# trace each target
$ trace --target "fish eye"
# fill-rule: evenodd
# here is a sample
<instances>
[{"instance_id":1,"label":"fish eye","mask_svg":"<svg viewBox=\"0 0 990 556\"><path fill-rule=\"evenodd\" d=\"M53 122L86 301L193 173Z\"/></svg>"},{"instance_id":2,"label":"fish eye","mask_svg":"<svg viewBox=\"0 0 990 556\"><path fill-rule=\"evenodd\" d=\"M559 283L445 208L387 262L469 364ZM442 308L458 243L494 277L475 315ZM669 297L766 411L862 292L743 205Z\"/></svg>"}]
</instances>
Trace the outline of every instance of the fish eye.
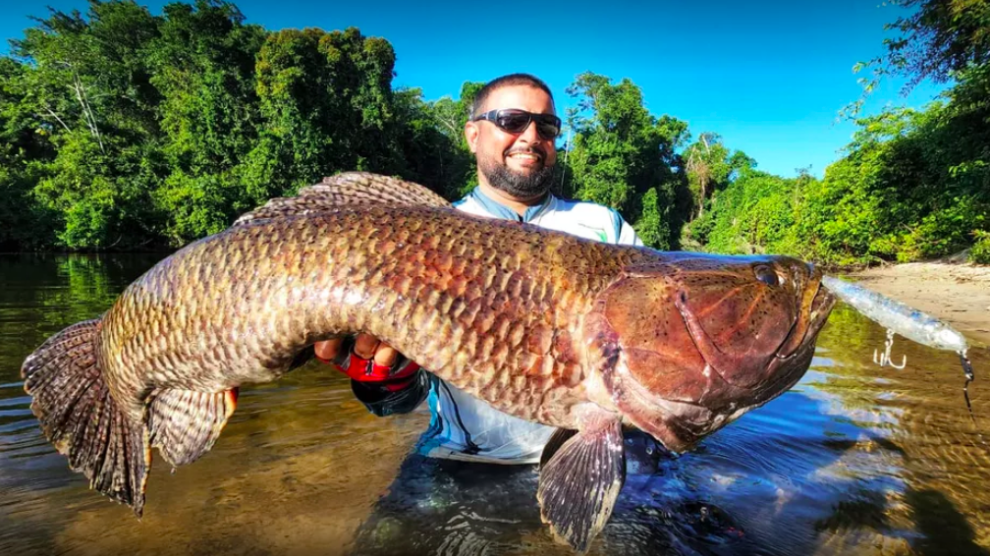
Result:
<instances>
[{"instance_id":1,"label":"fish eye","mask_svg":"<svg viewBox=\"0 0 990 556\"><path fill-rule=\"evenodd\" d=\"M780 283L777 275L771 267L767 265L759 265L754 268L754 272L757 279L758 280L770 286L778 286Z\"/></svg>"}]
</instances>

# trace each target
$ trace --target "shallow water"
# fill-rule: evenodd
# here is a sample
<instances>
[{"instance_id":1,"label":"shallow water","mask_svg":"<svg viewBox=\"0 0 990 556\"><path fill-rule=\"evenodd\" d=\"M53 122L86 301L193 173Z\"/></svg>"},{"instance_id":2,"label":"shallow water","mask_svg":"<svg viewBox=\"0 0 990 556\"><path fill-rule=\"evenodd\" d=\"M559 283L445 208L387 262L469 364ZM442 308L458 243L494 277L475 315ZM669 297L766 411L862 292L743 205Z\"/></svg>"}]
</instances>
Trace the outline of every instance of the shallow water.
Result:
<instances>
[{"instance_id":1,"label":"shallow water","mask_svg":"<svg viewBox=\"0 0 990 556\"><path fill-rule=\"evenodd\" d=\"M131 280L157 261L159 256L0 256L0 554L570 554L568 549L554 544L540 521L535 499L536 471L530 468L440 462L407 456L429 417L424 413L377 419L352 398L347 381L317 364L307 365L274 384L244 389L236 412L213 450L200 460L173 473L158 459L150 477L145 517L139 521L126 509L91 491L42 436L21 385L19 367L25 356L48 336L69 324L99 315ZM883 345L884 331L840 305L823 331L812 369L794 389L709 438L695 451L675 459L653 449L652 443L637 435L629 438L628 478L615 512L591 554L915 554L990 555L990 494L984 485L990 471L990 451L975 430L964 405L962 375L956 356L897 340L893 354L908 354L907 369L879 368L872 363L873 349ZM990 358L984 348L971 353L978 380L971 387L973 406L981 425L990 428Z\"/></svg>"}]
</instances>

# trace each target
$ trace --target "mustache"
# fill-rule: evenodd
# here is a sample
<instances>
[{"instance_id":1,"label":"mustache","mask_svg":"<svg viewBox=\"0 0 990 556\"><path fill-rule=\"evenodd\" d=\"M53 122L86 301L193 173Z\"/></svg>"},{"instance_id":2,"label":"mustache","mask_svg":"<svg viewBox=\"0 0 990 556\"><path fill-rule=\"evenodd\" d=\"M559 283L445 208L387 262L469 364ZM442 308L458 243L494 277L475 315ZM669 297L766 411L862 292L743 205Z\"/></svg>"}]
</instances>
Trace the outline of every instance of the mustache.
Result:
<instances>
[{"instance_id":1,"label":"mustache","mask_svg":"<svg viewBox=\"0 0 990 556\"><path fill-rule=\"evenodd\" d=\"M541 161L546 159L546 151L540 146L529 146L527 147L510 148L503 153L506 157L510 155L515 153L519 153L534 154L540 157Z\"/></svg>"}]
</instances>

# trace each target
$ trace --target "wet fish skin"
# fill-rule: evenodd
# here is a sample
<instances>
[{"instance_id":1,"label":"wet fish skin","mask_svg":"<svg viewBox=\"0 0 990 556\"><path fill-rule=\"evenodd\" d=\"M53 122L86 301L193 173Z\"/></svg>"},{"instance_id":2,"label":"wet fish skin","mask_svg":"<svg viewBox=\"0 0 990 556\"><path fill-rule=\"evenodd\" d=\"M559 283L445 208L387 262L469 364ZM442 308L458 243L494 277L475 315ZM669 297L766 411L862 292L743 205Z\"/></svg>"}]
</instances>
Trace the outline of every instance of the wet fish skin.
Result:
<instances>
[{"instance_id":1,"label":"wet fish skin","mask_svg":"<svg viewBox=\"0 0 990 556\"><path fill-rule=\"evenodd\" d=\"M815 267L786 257L722 257L608 245L513 222L480 219L454 210L418 186L353 174L343 188L304 190L299 199L277 200L247 216L229 230L190 245L155 266L126 289L101 319L80 323L50 338L24 362L25 387L46 434L95 488L141 513L152 445L173 465L191 462L211 448L236 405L238 386L278 379L308 345L331 336L369 331L449 382L513 415L570 430L547 454L539 492L544 517L557 537L583 551L606 521L622 484L624 463L619 422L640 427L675 451L685 449L735 418L787 390L808 369L818 333L834 302ZM376 205L376 188L390 190L387 206ZM581 497L596 501L585 506L567 503Z\"/></svg>"},{"instance_id":2,"label":"wet fish skin","mask_svg":"<svg viewBox=\"0 0 990 556\"><path fill-rule=\"evenodd\" d=\"M483 221L452 210L378 207L243 225L189 246L148 272L127 288L104 318L101 343L115 400L129 400L130 416L140 420L148 387L214 392L279 378L302 348L329 336L366 331L384 339L442 377L516 415L558 426L574 425L557 408L585 378L579 339L574 336L597 291L614 279L626 264L650 256L650 252L581 241L562 234L534 234L531 228L500 221Z\"/></svg>"}]
</instances>

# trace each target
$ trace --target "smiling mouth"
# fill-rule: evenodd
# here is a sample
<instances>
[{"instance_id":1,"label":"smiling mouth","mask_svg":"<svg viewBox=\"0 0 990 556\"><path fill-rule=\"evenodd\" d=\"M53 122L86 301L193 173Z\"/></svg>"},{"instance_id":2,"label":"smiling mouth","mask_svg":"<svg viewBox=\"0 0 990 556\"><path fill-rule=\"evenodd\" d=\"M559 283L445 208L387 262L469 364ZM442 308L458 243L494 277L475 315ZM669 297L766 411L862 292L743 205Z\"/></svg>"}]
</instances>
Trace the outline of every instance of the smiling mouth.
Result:
<instances>
[{"instance_id":1,"label":"smiling mouth","mask_svg":"<svg viewBox=\"0 0 990 556\"><path fill-rule=\"evenodd\" d=\"M541 154L534 151L517 151L515 152L511 152L506 154L506 159L513 159L523 161L541 162L544 158Z\"/></svg>"}]
</instances>

